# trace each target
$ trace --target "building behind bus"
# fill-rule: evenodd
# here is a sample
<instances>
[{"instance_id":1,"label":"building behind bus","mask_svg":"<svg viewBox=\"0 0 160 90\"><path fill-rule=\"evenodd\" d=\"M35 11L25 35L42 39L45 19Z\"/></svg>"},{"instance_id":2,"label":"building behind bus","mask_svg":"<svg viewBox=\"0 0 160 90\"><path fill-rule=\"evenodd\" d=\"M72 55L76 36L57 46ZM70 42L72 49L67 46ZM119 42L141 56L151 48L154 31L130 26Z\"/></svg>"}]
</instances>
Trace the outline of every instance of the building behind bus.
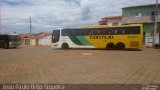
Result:
<instances>
[{"instance_id":1,"label":"building behind bus","mask_svg":"<svg viewBox=\"0 0 160 90\"><path fill-rule=\"evenodd\" d=\"M158 9L159 10L155 11L157 7L156 6L155 4L150 4L148 5L131 6L122 8L122 16L111 16L102 18L100 22L99 20L99 25L105 25L112 26L124 24L142 24L144 29L144 31L143 44L147 47L152 47L153 45L153 34L156 16L156 12L157 14L157 32L156 43L159 44L160 44L160 4L158 4Z\"/></svg>"}]
</instances>

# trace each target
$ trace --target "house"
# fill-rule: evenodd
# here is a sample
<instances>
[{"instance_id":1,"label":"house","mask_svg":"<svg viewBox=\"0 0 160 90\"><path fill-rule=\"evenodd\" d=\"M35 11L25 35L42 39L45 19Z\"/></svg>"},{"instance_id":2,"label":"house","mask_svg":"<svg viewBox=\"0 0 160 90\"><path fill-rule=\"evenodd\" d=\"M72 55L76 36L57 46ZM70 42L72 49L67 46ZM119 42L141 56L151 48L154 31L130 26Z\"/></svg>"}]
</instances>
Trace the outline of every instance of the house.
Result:
<instances>
[{"instance_id":1,"label":"house","mask_svg":"<svg viewBox=\"0 0 160 90\"><path fill-rule=\"evenodd\" d=\"M52 38L52 33L48 32L40 32L42 33L34 34L26 34L28 33L24 34L19 34L20 38L21 36L22 41L22 45L25 46L37 46L41 45L42 46L47 45L51 45L51 38L52 40L51 36Z\"/></svg>"},{"instance_id":2,"label":"house","mask_svg":"<svg viewBox=\"0 0 160 90\"><path fill-rule=\"evenodd\" d=\"M21 36L21 41L23 46L37 46L38 44L38 38L32 34L28 34L26 33L24 34L19 34L20 38Z\"/></svg>"},{"instance_id":3,"label":"house","mask_svg":"<svg viewBox=\"0 0 160 90\"><path fill-rule=\"evenodd\" d=\"M103 25L114 26L121 25L122 21L122 16L111 16L102 18L101 17L101 21L99 21L99 25Z\"/></svg>"},{"instance_id":4,"label":"house","mask_svg":"<svg viewBox=\"0 0 160 90\"><path fill-rule=\"evenodd\" d=\"M134 6L126 7L122 8L122 24L143 24L144 28L144 44L147 46L153 46L153 35L155 23L156 15L157 12L157 34L156 43L160 43L160 6L159 8L160 4L159 3L157 7L155 4L151 4L149 5L144 5Z\"/></svg>"},{"instance_id":5,"label":"house","mask_svg":"<svg viewBox=\"0 0 160 90\"><path fill-rule=\"evenodd\" d=\"M34 36L38 37L39 40L37 41L39 42L38 45L43 45L41 46L47 45L51 45L52 33L50 32L42 32L37 34Z\"/></svg>"}]
</instances>

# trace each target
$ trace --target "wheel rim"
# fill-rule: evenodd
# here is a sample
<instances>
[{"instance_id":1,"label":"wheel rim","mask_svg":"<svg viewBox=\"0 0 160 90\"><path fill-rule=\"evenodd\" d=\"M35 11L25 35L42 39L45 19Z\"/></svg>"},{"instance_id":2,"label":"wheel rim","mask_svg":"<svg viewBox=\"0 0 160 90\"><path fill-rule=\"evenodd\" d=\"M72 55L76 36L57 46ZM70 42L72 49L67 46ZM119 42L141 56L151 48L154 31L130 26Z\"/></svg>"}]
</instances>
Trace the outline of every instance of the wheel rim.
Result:
<instances>
[{"instance_id":1,"label":"wheel rim","mask_svg":"<svg viewBox=\"0 0 160 90\"><path fill-rule=\"evenodd\" d=\"M69 48L68 44L64 43L63 45L62 43L62 48L64 49L68 49Z\"/></svg>"}]
</instances>

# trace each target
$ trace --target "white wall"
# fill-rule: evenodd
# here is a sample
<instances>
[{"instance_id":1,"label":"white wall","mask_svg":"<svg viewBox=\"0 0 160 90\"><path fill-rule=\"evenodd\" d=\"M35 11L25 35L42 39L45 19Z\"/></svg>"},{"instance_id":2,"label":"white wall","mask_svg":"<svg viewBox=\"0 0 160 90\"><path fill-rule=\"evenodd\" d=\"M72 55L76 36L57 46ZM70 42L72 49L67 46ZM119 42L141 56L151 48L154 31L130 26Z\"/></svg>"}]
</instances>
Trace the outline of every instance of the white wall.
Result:
<instances>
[{"instance_id":1,"label":"white wall","mask_svg":"<svg viewBox=\"0 0 160 90\"><path fill-rule=\"evenodd\" d=\"M30 42L31 47L32 46L36 46L36 39L31 39Z\"/></svg>"},{"instance_id":2,"label":"white wall","mask_svg":"<svg viewBox=\"0 0 160 90\"><path fill-rule=\"evenodd\" d=\"M36 39L26 38L25 37L22 41L22 46L36 46ZM29 45L25 45L26 40L29 40Z\"/></svg>"},{"instance_id":3,"label":"white wall","mask_svg":"<svg viewBox=\"0 0 160 90\"><path fill-rule=\"evenodd\" d=\"M107 25L109 26L113 26L113 22L114 24L115 22L119 24L117 25L121 25L122 22L121 19L110 19L108 20L107 21Z\"/></svg>"},{"instance_id":4,"label":"white wall","mask_svg":"<svg viewBox=\"0 0 160 90\"><path fill-rule=\"evenodd\" d=\"M50 36L46 36L41 39L39 39L39 45L51 45L51 39L52 35L48 35Z\"/></svg>"},{"instance_id":5,"label":"white wall","mask_svg":"<svg viewBox=\"0 0 160 90\"><path fill-rule=\"evenodd\" d=\"M153 45L153 37L145 37L145 46L147 46L152 47Z\"/></svg>"},{"instance_id":6,"label":"white wall","mask_svg":"<svg viewBox=\"0 0 160 90\"><path fill-rule=\"evenodd\" d=\"M145 37L145 45L151 47L153 46L153 37ZM159 42L159 34L158 32L156 39L156 44L160 43Z\"/></svg>"}]
</instances>

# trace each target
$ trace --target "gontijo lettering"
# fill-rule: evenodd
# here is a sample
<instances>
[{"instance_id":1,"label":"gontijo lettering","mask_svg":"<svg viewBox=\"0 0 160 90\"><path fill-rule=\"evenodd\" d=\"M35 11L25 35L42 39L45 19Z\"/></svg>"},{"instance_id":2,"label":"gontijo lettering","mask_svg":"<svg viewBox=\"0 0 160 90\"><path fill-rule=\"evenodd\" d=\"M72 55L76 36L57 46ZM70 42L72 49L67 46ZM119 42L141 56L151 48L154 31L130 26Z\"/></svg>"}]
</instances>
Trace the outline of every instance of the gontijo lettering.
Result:
<instances>
[{"instance_id":1,"label":"gontijo lettering","mask_svg":"<svg viewBox=\"0 0 160 90\"><path fill-rule=\"evenodd\" d=\"M113 36L109 35L111 36L90 36L90 39L113 39L115 37Z\"/></svg>"}]
</instances>

